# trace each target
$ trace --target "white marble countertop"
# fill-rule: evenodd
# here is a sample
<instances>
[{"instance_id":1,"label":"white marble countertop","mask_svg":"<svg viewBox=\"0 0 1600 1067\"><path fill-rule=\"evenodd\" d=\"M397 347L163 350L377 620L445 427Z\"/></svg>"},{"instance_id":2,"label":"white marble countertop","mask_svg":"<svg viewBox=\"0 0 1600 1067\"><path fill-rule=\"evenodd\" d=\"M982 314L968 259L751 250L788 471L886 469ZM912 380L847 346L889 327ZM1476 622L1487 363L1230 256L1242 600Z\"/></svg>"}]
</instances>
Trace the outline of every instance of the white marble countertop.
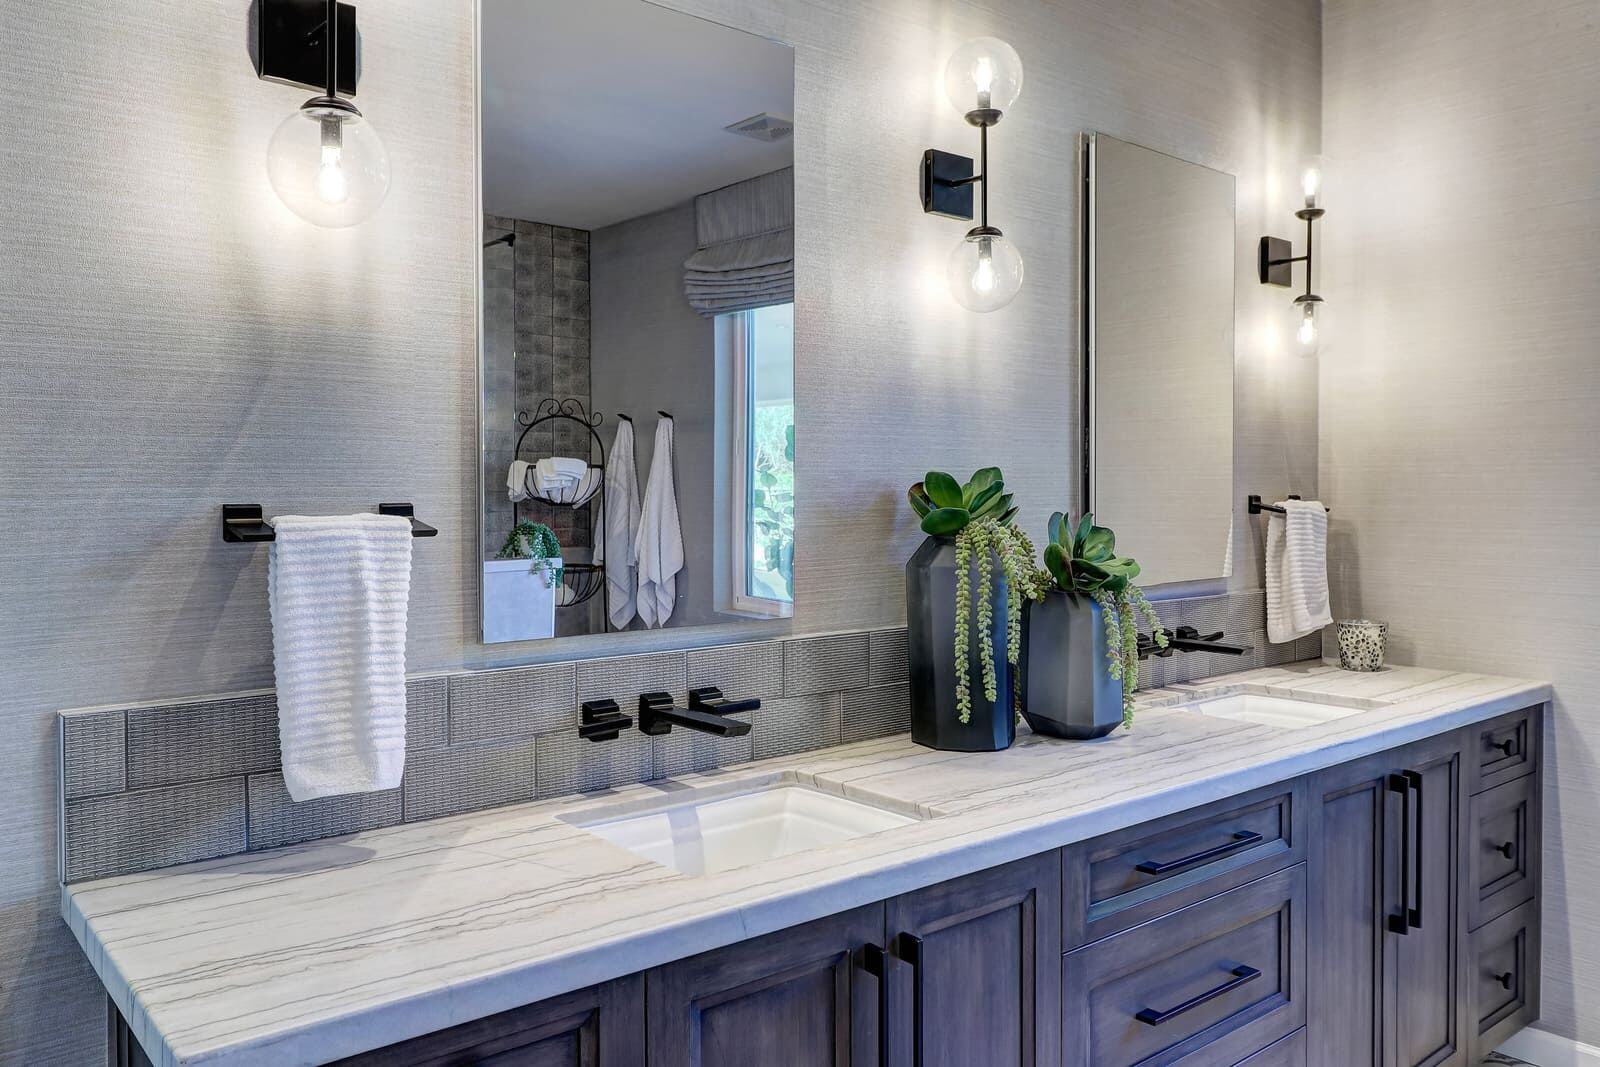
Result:
<instances>
[{"instance_id":1,"label":"white marble countertop","mask_svg":"<svg viewBox=\"0 0 1600 1067\"><path fill-rule=\"evenodd\" d=\"M1037 853L1551 699L1546 683L1404 667L1363 675L1312 662L1209 679L1182 689L1248 684L1258 691L1309 694L1371 710L1319 726L1284 731L1159 707L1191 698L1172 688L1147 694L1135 729L1085 744L1021 734L1012 750L963 755L920 748L903 735L611 791L603 802L655 795L694 783L793 771L824 789L918 806L939 816L879 834L695 879L652 864L554 817L597 804L593 796L526 804L64 887L62 913L120 1009L158 1066L312 1064L374 1048Z\"/></svg>"}]
</instances>

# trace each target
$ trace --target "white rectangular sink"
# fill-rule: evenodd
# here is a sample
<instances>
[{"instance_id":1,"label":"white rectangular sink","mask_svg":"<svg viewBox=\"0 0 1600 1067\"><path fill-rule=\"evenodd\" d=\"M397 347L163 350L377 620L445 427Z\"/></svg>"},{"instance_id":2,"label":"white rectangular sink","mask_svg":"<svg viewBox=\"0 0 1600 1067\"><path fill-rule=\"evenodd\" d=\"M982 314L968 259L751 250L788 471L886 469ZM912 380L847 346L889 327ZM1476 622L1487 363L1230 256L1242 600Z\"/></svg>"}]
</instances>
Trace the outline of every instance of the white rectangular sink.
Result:
<instances>
[{"instance_id":1,"label":"white rectangular sink","mask_svg":"<svg viewBox=\"0 0 1600 1067\"><path fill-rule=\"evenodd\" d=\"M1245 692L1236 692L1197 700L1181 708L1203 715L1280 728L1293 729L1320 725L1361 714L1370 709L1279 696Z\"/></svg>"},{"instance_id":2,"label":"white rectangular sink","mask_svg":"<svg viewBox=\"0 0 1600 1067\"><path fill-rule=\"evenodd\" d=\"M644 805L634 802L580 811L558 818L653 862L696 876L749 866L781 856L904 826L920 820L909 810L895 810L821 791L786 774L737 784L690 789Z\"/></svg>"}]
</instances>

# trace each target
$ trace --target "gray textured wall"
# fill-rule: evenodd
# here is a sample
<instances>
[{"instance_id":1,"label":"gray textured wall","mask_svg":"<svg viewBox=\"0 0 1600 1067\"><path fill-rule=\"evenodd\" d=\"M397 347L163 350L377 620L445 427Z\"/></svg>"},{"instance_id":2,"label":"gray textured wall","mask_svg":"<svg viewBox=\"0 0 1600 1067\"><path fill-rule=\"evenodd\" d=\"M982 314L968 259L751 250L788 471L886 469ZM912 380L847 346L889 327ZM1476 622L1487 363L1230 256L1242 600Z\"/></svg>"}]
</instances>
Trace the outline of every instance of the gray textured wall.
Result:
<instances>
[{"instance_id":1,"label":"gray textured wall","mask_svg":"<svg viewBox=\"0 0 1600 1067\"><path fill-rule=\"evenodd\" d=\"M1600 1045L1600 820L1600 665L1596 658L1600 562L1593 533L1600 522L1600 470L1593 447L1596 402L1600 399L1600 282L1592 262L1600 231L1600 10L1592 0L1326 0L1324 144L1333 163L1327 188L1327 295L1332 312L1322 365L1322 488L1334 507L1335 611L1388 619L1397 661L1550 678L1558 693L1546 777L1543 1028Z\"/></svg>"},{"instance_id":2,"label":"gray textured wall","mask_svg":"<svg viewBox=\"0 0 1600 1067\"><path fill-rule=\"evenodd\" d=\"M0 96L19 103L0 122L0 819L0 1063L88 1064L103 1037L100 992L56 915L51 714L57 708L244 689L270 682L270 644L263 592L265 553L219 542L218 504L258 500L271 512L342 509L407 498L443 532L417 551L409 652L412 670L570 656L565 645L477 646L476 431L473 268L481 227L473 206L472 10L467 0L394 0L361 6L365 64L360 102L389 145L396 180L380 216L353 231L315 231L279 205L265 180L266 140L304 94L255 79L247 53L246 4L228 0L83 1L69 4L0 4ZM797 631L898 624L902 617L902 563L917 539L902 492L925 468L1004 464L1034 532L1078 483L1076 133L1091 127L1239 174L1239 270L1247 280L1257 234L1286 225L1295 160L1316 142L1320 108L1319 0L862 0L678 0L676 7L795 43L800 512ZM975 136L942 96L942 63L963 39L992 32L1017 44L1029 69L1024 97L993 138L994 216L1027 254L1028 286L1012 307L990 317L965 314L945 294L942 264L961 227L920 214L915 164L925 146L972 150ZM1315 365L1288 353L1284 295L1240 282L1237 492L1307 490L1316 480ZM1258 585L1258 541L1240 514L1235 587Z\"/></svg>"}]
</instances>

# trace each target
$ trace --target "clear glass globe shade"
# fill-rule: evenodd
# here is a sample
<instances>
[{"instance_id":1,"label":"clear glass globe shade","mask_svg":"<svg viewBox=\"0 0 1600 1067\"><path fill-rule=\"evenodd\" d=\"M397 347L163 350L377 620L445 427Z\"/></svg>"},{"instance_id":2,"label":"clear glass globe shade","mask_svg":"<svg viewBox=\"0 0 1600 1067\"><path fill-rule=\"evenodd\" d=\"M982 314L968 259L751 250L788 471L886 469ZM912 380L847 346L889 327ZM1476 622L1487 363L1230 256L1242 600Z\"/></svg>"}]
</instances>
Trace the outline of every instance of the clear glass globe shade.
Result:
<instances>
[{"instance_id":1,"label":"clear glass globe shade","mask_svg":"<svg viewBox=\"0 0 1600 1067\"><path fill-rule=\"evenodd\" d=\"M1023 260L1015 245L1003 236L966 237L951 253L947 266L947 279L953 296L963 307L975 312L990 312L1006 307L1021 289L1024 275Z\"/></svg>"},{"instance_id":2,"label":"clear glass globe shade","mask_svg":"<svg viewBox=\"0 0 1600 1067\"><path fill-rule=\"evenodd\" d=\"M311 108L297 111L280 123L269 144L267 161L269 181L280 199L298 216L320 227L338 228L356 225L371 216L384 201L390 185L389 158L380 136L361 116L332 109Z\"/></svg>"},{"instance_id":3,"label":"clear glass globe shade","mask_svg":"<svg viewBox=\"0 0 1600 1067\"><path fill-rule=\"evenodd\" d=\"M948 97L957 110L963 114L980 109L995 109L1003 112L1012 106L1020 94L1023 83L1023 69L1020 57L1010 45L998 38L984 37L967 42L951 56L945 72L945 86Z\"/></svg>"}]
</instances>

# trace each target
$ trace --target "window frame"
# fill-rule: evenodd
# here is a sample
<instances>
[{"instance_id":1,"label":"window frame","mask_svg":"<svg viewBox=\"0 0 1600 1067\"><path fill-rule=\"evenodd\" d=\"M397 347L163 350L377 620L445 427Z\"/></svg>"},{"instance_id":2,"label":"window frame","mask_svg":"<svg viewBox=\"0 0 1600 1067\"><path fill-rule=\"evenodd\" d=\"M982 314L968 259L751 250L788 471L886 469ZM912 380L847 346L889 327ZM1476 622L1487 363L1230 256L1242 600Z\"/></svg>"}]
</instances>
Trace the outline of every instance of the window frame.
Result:
<instances>
[{"instance_id":1,"label":"window frame","mask_svg":"<svg viewBox=\"0 0 1600 1067\"><path fill-rule=\"evenodd\" d=\"M751 394L750 341L754 311L746 310L722 316L728 327L732 405L731 432L729 436L730 531L731 609L737 613L767 618L792 618L794 601L753 595L749 590L749 547L752 540L750 493L750 471L753 464L753 398Z\"/></svg>"}]
</instances>

